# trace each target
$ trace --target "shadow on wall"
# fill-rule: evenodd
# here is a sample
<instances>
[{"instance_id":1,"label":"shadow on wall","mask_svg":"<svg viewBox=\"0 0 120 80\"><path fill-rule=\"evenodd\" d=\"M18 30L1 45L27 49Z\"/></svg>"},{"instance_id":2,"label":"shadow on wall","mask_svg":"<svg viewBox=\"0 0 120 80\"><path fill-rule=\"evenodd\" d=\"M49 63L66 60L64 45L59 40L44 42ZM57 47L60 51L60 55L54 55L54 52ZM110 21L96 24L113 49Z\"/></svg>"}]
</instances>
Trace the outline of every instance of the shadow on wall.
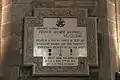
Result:
<instances>
[{"instance_id":1,"label":"shadow on wall","mask_svg":"<svg viewBox=\"0 0 120 80\"><path fill-rule=\"evenodd\" d=\"M3 77L0 76L0 80L4 80Z\"/></svg>"}]
</instances>

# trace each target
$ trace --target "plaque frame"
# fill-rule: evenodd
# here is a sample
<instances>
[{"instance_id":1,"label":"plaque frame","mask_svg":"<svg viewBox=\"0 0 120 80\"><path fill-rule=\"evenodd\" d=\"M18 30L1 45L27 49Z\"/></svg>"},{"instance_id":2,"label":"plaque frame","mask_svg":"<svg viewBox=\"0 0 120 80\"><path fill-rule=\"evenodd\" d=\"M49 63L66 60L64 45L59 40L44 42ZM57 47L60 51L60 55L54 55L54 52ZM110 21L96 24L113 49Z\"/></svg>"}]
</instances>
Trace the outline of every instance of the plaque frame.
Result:
<instances>
[{"instance_id":1,"label":"plaque frame","mask_svg":"<svg viewBox=\"0 0 120 80\"><path fill-rule=\"evenodd\" d=\"M33 33L33 27L38 26L43 26L43 19L44 17L49 18L47 17L52 18L58 17L53 15L54 12L60 11L63 9L57 8L58 9L54 8L50 9L46 8L47 9L43 8L45 9L35 9L35 17L27 17L25 18L24 37L24 50L23 61L24 65L33 65L33 75L48 76L88 76L89 74L89 68L88 64L93 65L93 62L94 61L94 66L98 65L97 55L96 54L98 53L95 53L92 57L96 59L92 60L91 58L91 62L89 62L89 58L79 58L79 61L82 61L78 64L84 64L84 68L82 69L81 70L79 65L79 68L72 67L75 68L71 71L71 67L67 68L68 69L65 73L65 67L45 67L47 68L37 66L36 68L36 65L41 65L38 63L43 63L41 62L42 58L38 58L32 57L33 55L33 50L32 46L34 45L31 44L32 42L33 35L29 34L32 33ZM78 9L80 8L74 9L75 8L71 9L65 8L62 10L68 11L69 14L72 14L70 13L74 11L72 10L76 10L77 12L83 10L84 12L84 13L76 15L77 14L72 15L72 16L67 14L67 15L61 13L60 15L56 14L59 16L61 16L67 18L74 17L76 18L77 16L78 22L78 26L83 27L89 27L86 25L89 23L92 23L90 22L91 20L94 24L95 18L91 18L90 20L87 24L87 21L88 20L89 20L89 18L87 19L87 17L86 15L81 18L80 15L85 15L83 14L88 12L87 11L86 9ZM47 10L49 14L45 15L47 14L38 15L38 14L41 10L42 13L45 13ZM89 38L90 40L92 36L90 34ZM91 24L91 26L95 27L97 26L93 26L93 24ZM87 43L89 43L88 41L87 39ZM95 32L92 33L95 34ZM54 71L51 70L56 70ZM71 72L67 72L69 71L70 71ZM52 17L51 15L52 13ZM37 67L37 71L36 69ZM88 39L88 36L87 37ZM42 69L44 70L41 70Z\"/></svg>"},{"instance_id":2,"label":"plaque frame","mask_svg":"<svg viewBox=\"0 0 120 80\"><path fill-rule=\"evenodd\" d=\"M78 26L84 27L85 25L87 28L87 46L88 50L87 48L88 52L88 62L89 66L94 67L95 67L99 66L98 61L98 52L97 37L97 17L90 17L86 16L88 15L87 9L79 8L35 8L35 9L34 13L36 17L43 17L41 18L48 17L58 17L55 15L59 15L59 16L63 15L63 17L73 17L78 18Z\"/></svg>"}]
</instances>

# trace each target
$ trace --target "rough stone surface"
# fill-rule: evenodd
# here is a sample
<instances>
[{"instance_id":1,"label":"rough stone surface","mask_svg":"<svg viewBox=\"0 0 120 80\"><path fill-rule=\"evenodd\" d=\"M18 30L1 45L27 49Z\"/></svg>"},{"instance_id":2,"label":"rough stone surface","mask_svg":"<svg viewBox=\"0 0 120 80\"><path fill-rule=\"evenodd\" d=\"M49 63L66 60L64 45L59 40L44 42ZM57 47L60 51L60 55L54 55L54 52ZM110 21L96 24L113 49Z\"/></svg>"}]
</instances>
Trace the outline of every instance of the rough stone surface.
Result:
<instances>
[{"instance_id":1,"label":"rough stone surface","mask_svg":"<svg viewBox=\"0 0 120 80\"><path fill-rule=\"evenodd\" d=\"M114 39L114 41L109 38L117 35L115 35L116 32L115 27L116 29L115 18L115 7L114 7L115 5L113 1L115 0L106 0L108 1L103 0L99 0L99 9L101 9L97 12L99 12L98 15L99 13L98 17L98 21L99 25L98 23L99 32L102 33L102 42L101 47L102 45L101 52L98 53L102 55L98 55L100 56L100 65L99 76L99 80L114 80L114 74L115 72L113 71L117 71L117 67L115 66L112 67L111 65L116 65L115 63L116 61L115 57L116 58L115 54L116 55L115 47L116 41L116 39ZM112 49L115 49L113 50L111 52L111 47L113 45ZM107 7L108 8L103 8L103 7ZM106 58L107 56L107 60ZM113 28L115 29L112 29ZM112 45L111 44L112 42ZM114 64L113 63L114 61Z\"/></svg>"},{"instance_id":2,"label":"rough stone surface","mask_svg":"<svg viewBox=\"0 0 120 80\"><path fill-rule=\"evenodd\" d=\"M107 18L111 20L114 20L115 22L116 18L114 17L116 16L115 12L116 14L115 9L115 4L113 4L109 2L107 2Z\"/></svg>"},{"instance_id":3,"label":"rough stone surface","mask_svg":"<svg viewBox=\"0 0 120 80\"><path fill-rule=\"evenodd\" d=\"M79 8L77 7L82 8L88 9L88 16L91 17L95 17L95 15L98 19L97 18L98 26L98 31L101 35L100 40L97 41L101 42L98 44L99 48L99 68L96 73L94 73L90 75L90 79L93 80L97 80L99 77L99 80L114 80L114 73L116 70L115 62L115 58L116 54L114 54L116 51L115 46L113 46L116 42L116 38L114 38L116 32L113 30L115 30L114 25L115 27L115 14L115 8L114 6L115 0L74 0L12 0L12 11L10 11L6 9L7 11L3 12L6 14L4 14L5 18L4 19L5 25L3 25L4 28L2 33L4 33L5 34L1 36L5 38L4 39L2 42L3 46L4 44L3 51L8 55L6 55L8 59L5 59L8 61L5 61L7 65L20 65L18 64L22 63L22 57L23 56L19 55L23 53L22 46L23 48L23 42L22 44L23 38L23 33L24 17L34 15L33 11L35 7L36 8L56 8L54 7L61 8ZM88 77L83 78L79 77L39 77L35 77L27 76L27 77L23 77L20 79L27 80L49 80L47 79L53 80L57 80L55 79L62 80L88 80ZM13 68L12 67L13 72L9 70L12 68L8 68L6 71L8 75L6 75L9 79L14 80L16 76L10 78L10 76L14 76L9 74L12 74L16 74L16 71L19 72L15 68L15 73L14 72ZM11 0L4 0L7 1L3 3L3 6L5 6L9 4L11 4ZM6 22L10 22L8 21L13 21L12 25L11 27L11 22L8 24L6 24ZM12 13L12 19L10 16L8 12ZM118 8L118 15L119 15L120 11ZM120 2L117 0L117 3L120 4ZM30 72L32 71L28 70L28 74ZM110 21L108 20L114 20L112 22ZM118 19L120 19L119 16L118 16ZM39 23L39 20L38 22L35 23ZM94 78L92 77L91 76L94 76ZM116 6L119 7L119 5ZM33 23L35 22L34 20ZM27 70L26 68L25 70ZM98 73L99 71L99 75ZM23 75L25 76L25 74Z\"/></svg>"},{"instance_id":4,"label":"rough stone surface","mask_svg":"<svg viewBox=\"0 0 120 80\"><path fill-rule=\"evenodd\" d=\"M87 37L88 41L87 39L87 44L88 48L87 46L88 56L88 60L89 66L98 66L98 49L97 45L98 47L97 42L97 19L94 17L89 17L87 21Z\"/></svg>"}]
</instances>

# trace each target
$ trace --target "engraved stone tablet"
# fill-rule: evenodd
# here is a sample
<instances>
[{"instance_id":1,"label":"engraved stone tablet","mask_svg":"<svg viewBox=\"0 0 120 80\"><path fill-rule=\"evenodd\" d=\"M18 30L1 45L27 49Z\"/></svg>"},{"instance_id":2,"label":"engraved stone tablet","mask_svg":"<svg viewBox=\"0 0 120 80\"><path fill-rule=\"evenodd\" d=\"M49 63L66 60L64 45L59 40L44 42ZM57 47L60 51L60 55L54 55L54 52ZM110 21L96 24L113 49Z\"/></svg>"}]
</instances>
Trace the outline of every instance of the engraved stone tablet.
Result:
<instances>
[{"instance_id":1,"label":"engraved stone tablet","mask_svg":"<svg viewBox=\"0 0 120 80\"><path fill-rule=\"evenodd\" d=\"M78 66L78 57L87 57L87 50L86 33L86 27L78 27L77 24L77 19L75 18L44 18L43 22L44 24L44 26L38 27L34 27L34 51L33 56L36 57L43 57L43 66Z\"/></svg>"},{"instance_id":2,"label":"engraved stone tablet","mask_svg":"<svg viewBox=\"0 0 120 80\"><path fill-rule=\"evenodd\" d=\"M83 8L82 10L78 9L66 9L68 8L60 9L61 8L57 9L41 9L43 10L42 14L41 14L38 10L39 17L27 17L25 18L24 37L24 65L32 65L33 67L33 75L48 76L78 76L89 75L89 70L87 58L87 42L86 19L86 9L84 10ZM46 12L46 10L49 12L46 14L43 14L44 13ZM82 17L79 17L80 14ZM61 13L64 12L66 13Z\"/></svg>"},{"instance_id":3,"label":"engraved stone tablet","mask_svg":"<svg viewBox=\"0 0 120 80\"><path fill-rule=\"evenodd\" d=\"M94 17L87 17L87 11L86 9L76 8L68 8L70 9L66 8L36 8L35 11L35 16L44 18L45 17L59 17L57 16L61 17L59 16L66 17L76 17L78 20L77 25L81 27L87 26L87 43L88 59L89 66L98 66L98 58L97 43L97 19Z\"/></svg>"},{"instance_id":4,"label":"engraved stone tablet","mask_svg":"<svg viewBox=\"0 0 120 80\"><path fill-rule=\"evenodd\" d=\"M86 28L84 27L75 27L73 28L78 28L73 30L76 32L71 34L81 33L81 36L76 36L80 38L79 39L74 41L78 41L80 44L80 45L76 44L79 46L80 46L78 50L73 48L75 48L76 48L74 44L73 46L74 38L70 38L68 39L73 39L73 43L72 41L69 45L71 44L73 45L68 47L73 47L69 49L69 48L64 47L62 48L63 44L64 41L66 45L67 38L65 37L61 34L61 35L57 33L55 38L55 33L53 36L51 36L52 32L51 34L47 35L45 35L49 33L44 33L44 35L41 35L41 30L42 31L45 29L51 30L51 32L56 31L54 32L56 33L58 26L55 24L54 25L56 26L49 26L54 24L51 24L51 20L48 28L48 24L47 24L44 26L41 25L44 24L45 24L46 19L49 20L54 19L52 18L43 18L29 17L25 19L25 34L24 55L24 65L33 65L33 75L50 76L56 75L57 76L77 76L88 75L89 73L89 68L87 62L87 60L86 55L87 57L86 50L86 45L86 41L80 41L81 39L86 40ZM62 39L62 45L58 45L56 46L60 49L53 48L54 46L55 45L48 46L50 45L45 45L44 39L42 39L43 38L47 38L47 40L52 39L57 38L61 40L57 42L61 42ZM62 18L65 20L66 23L70 19L70 22L75 20L75 24L68 25L71 26L71 27L76 25L76 18ZM63 30L69 31L70 34L72 29L70 28L67 29L67 25L69 24L65 23L64 27L59 27L62 31ZM48 43L47 41L46 44L55 44L55 42L56 41L52 40ZM41 49L38 47L43 46L44 48L45 49ZM38 49L37 50L33 49L36 48L33 46L37 46ZM60 18L54 18L55 20L55 22ZM43 44L44 42L44 45L39 45L42 44ZM79 53L79 49L81 50L80 52ZM40 38L42 40L40 42ZM43 21L40 20L44 19L43 20ZM53 61L57 60L56 61L56 62ZM66 29L63 28L65 28L66 26ZM78 30L76 29L80 29ZM40 35L38 35L39 33ZM43 37L41 38L39 37ZM84 50L82 51L82 49ZM42 22L44 23L41 23ZM35 26L36 25L38 26ZM57 28L54 28L55 27ZM82 43L82 46L81 44Z\"/></svg>"}]
</instances>

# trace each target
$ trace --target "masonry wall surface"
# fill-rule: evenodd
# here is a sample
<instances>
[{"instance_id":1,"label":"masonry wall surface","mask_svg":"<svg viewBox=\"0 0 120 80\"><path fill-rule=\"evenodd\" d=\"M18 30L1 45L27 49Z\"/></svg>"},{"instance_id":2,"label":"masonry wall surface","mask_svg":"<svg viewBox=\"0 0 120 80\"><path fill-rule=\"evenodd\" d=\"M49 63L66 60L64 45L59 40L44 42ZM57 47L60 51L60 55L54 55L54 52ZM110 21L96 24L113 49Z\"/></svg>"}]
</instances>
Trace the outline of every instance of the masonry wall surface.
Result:
<instances>
[{"instance_id":1,"label":"masonry wall surface","mask_svg":"<svg viewBox=\"0 0 120 80\"><path fill-rule=\"evenodd\" d=\"M1 40L3 46L2 47L2 53L4 53L4 63L6 71L4 71L6 75L5 75L6 80L13 80L20 79L20 78L24 80L49 80L47 79L53 80L57 80L55 79L62 80L73 80L71 79L78 80L114 80L114 75L117 70L118 70L116 65L117 45L116 23L115 6L115 1L113 0L13 0L11 1L3 0L6 1L3 5L2 9L4 14L1 15L6 17L2 20L2 42ZM36 8L42 8L40 7L44 8L63 7L69 7L67 8L74 7L87 8L88 10L88 16L91 17L97 17L98 19L98 39L99 57L99 67L95 68L90 68L90 76L88 77L44 77L31 77L29 68L25 69L26 72L24 73L19 74L20 72L20 68L22 63L23 49L23 31L24 25L23 27L24 21L24 17L33 15L33 9Z\"/></svg>"},{"instance_id":2,"label":"masonry wall surface","mask_svg":"<svg viewBox=\"0 0 120 80\"><path fill-rule=\"evenodd\" d=\"M1 20L2 10L2 1L0 0L0 24L1 24ZM1 53L0 54L0 65L2 64L1 55ZM1 29L0 28L0 33L1 33ZM1 47L0 46L0 51L1 51ZM0 72L1 70L1 66L0 67ZM1 41L0 44L1 46ZM0 74L1 76L1 71ZM1 34L0 35L1 38ZM1 25L0 26L1 28Z\"/></svg>"}]
</instances>

